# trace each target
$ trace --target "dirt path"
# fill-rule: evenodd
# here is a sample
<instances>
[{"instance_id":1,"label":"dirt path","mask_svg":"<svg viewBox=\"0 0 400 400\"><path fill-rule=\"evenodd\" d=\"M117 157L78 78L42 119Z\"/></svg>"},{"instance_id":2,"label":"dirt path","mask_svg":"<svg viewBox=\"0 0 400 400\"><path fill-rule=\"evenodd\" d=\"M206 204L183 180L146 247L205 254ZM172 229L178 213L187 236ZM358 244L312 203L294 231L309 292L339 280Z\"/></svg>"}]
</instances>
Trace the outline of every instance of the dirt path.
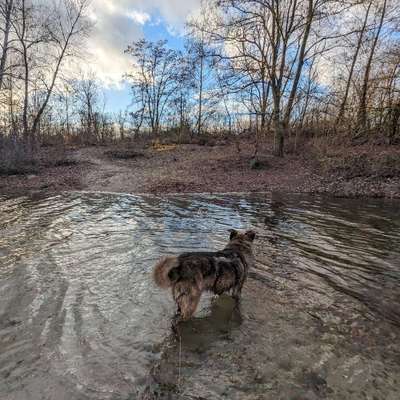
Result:
<instances>
[{"instance_id":1,"label":"dirt path","mask_svg":"<svg viewBox=\"0 0 400 400\"><path fill-rule=\"evenodd\" d=\"M312 190L312 185L320 181L319 176L315 174L304 164L302 160L293 158L290 163L285 160L264 158L265 165L258 169L250 169L251 151L244 148L239 155L234 145L214 146L182 145L166 151L159 151L152 149L143 150L136 159L120 160L107 156L107 150L100 148L88 148L79 150L76 155L76 159L82 163L90 163L89 167L82 176L81 182L83 187L88 190L97 190L114 192L137 193L211 192L221 192L284 191L304 192Z\"/></svg>"},{"instance_id":2,"label":"dirt path","mask_svg":"<svg viewBox=\"0 0 400 400\"><path fill-rule=\"evenodd\" d=\"M89 148L79 149L73 157L81 164L88 164L89 166L81 176L81 184L83 188L94 191L98 191L121 192L127 185L127 181L131 181L134 176L131 169L125 164L104 156L102 149Z\"/></svg>"},{"instance_id":3,"label":"dirt path","mask_svg":"<svg viewBox=\"0 0 400 400\"><path fill-rule=\"evenodd\" d=\"M273 157L267 150L261 158L263 164L260 168L252 169L251 164L253 145L245 142L240 144L240 154L235 143L225 143L219 145L207 146L184 144L160 149L137 147L87 147L71 151L69 157L76 161L75 164L55 167L44 168L38 173L8 176L0 176L0 194L23 194L41 192L54 192L76 190L119 192L135 194L142 193L162 193L243 192L269 192L325 194L343 197L375 197L400 198L400 175L378 177L357 175L350 178L346 175L346 168L338 174L323 174L310 157L290 154L282 158ZM134 156L121 159L118 155L126 156L126 154Z\"/></svg>"},{"instance_id":4,"label":"dirt path","mask_svg":"<svg viewBox=\"0 0 400 400\"><path fill-rule=\"evenodd\" d=\"M136 150L139 156L122 160L107 155L111 150L102 148L87 148L78 151L78 159L83 163L91 163L89 167L82 176L81 183L86 190L93 190L130 193L161 193L244 192L268 192L326 194L342 197L375 197L400 198L400 177L387 177L355 176L350 179L332 174L323 174L310 159L296 155L286 155L283 159L267 155L259 157L263 163L260 168L252 169L251 164L253 148L250 143L242 143L240 155L234 143L226 143L219 145L210 146L188 145L180 145L162 152L152 148ZM127 151L126 149L116 149L117 153Z\"/></svg>"}]
</instances>

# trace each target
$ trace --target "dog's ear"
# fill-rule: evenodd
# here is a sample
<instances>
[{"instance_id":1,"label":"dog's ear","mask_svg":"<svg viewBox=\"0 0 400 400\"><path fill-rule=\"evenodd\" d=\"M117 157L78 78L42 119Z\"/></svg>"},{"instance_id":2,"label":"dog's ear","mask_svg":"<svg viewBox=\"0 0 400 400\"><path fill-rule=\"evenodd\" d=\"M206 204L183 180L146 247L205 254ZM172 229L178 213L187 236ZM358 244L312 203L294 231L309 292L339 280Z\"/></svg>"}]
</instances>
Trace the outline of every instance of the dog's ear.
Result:
<instances>
[{"instance_id":1,"label":"dog's ear","mask_svg":"<svg viewBox=\"0 0 400 400\"><path fill-rule=\"evenodd\" d=\"M252 243L255 240L256 234L254 231L250 230L246 232L245 235Z\"/></svg>"},{"instance_id":2,"label":"dog's ear","mask_svg":"<svg viewBox=\"0 0 400 400\"><path fill-rule=\"evenodd\" d=\"M234 230L236 229L231 229L230 232L230 240L232 240L238 235L238 231Z\"/></svg>"}]
</instances>

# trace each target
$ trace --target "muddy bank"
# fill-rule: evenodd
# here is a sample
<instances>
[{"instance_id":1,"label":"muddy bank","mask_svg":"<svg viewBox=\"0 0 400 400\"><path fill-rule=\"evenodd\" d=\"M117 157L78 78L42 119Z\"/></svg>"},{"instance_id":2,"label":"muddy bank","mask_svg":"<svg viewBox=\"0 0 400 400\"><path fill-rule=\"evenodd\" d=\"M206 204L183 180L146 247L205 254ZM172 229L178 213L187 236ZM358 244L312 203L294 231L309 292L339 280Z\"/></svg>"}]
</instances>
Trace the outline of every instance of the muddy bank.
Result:
<instances>
[{"instance_id":1,"label":"muddy bank","mask_svg":"<svg viewBox=\"0 0 400 400\"><path fill-rule=\"evenodd\" d=\"M252 164L253 144L245 141L239 144L240 152L236 143L216 142L212 146L188 144L153 147L89 147L70 151L70 156L77 163L74 165L43 168L36 173L22 175L0 176L0 193L6 194L15 193L21 194L41 191L54 192L77 190L160 194L164 193L241 192L256 192L260 191L290 193L327 194L339 197L365 197L400 198L400 175L399 171L400 149L392 146L384 149L359 149L364 156L348 154L347 158L338 150L335 154L319 156L310 154L306 151L304 156L289 154L283 159L272 156L269 150L262 152L259 165ZM394 166L380 162L383 158L392 162ZM376 171L369 165L379 165Z\"/></svg>"}]
</instances>

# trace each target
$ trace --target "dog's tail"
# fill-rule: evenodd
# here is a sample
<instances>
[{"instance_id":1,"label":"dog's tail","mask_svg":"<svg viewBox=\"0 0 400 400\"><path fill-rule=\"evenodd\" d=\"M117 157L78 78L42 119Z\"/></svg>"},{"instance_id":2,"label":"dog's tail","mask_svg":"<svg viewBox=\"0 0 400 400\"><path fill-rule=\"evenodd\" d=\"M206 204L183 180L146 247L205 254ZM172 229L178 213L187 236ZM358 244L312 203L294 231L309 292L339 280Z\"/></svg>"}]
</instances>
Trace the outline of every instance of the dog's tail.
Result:
<instances>
[{"instance_id":1,"label":"dog's tail","mask_svg":"<svg viewBox=\"0 0 400 400\"><path fill-rule=\"evenodd\" d=\"M153 270L153 277L156 284L158 286L165 289L171 287L175 280L170 273L173 269L178 267L179 263L177 257L171 256L167 256L169 257L165 257L158 261Z\"/></svg>"}]
</instances>

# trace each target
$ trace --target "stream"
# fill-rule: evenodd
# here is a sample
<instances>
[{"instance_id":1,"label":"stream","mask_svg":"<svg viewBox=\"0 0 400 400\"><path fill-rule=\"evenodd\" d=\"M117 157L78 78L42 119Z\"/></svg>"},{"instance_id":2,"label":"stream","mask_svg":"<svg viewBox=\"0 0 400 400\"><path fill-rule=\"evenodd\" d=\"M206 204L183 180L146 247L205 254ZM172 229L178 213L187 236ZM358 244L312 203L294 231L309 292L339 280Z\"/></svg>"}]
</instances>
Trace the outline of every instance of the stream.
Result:
<instances>
[{"instance_id":1,"label":"stream","mask_svg":"<svg viewBox=\"0 0 400 400\"><path fill-rule=\"evenodd\" d=\"M76 192L50 196L0 198L0 400L104 400L167 399L298 400L335 399L399 400L400 394L400 202L385 200L353 200L296 195L256 194L137 196L118 194ZM173 338L170 327L174 306L170 292L156 288L152 281L151 268L160 256L189 251L218 250L226 246L231 228L256 230L255 246L256 264L245 285L239 311L228 294L216 298L204 293L196 317L182 324L180 341Z\"/></svg>"}]
</instances>

